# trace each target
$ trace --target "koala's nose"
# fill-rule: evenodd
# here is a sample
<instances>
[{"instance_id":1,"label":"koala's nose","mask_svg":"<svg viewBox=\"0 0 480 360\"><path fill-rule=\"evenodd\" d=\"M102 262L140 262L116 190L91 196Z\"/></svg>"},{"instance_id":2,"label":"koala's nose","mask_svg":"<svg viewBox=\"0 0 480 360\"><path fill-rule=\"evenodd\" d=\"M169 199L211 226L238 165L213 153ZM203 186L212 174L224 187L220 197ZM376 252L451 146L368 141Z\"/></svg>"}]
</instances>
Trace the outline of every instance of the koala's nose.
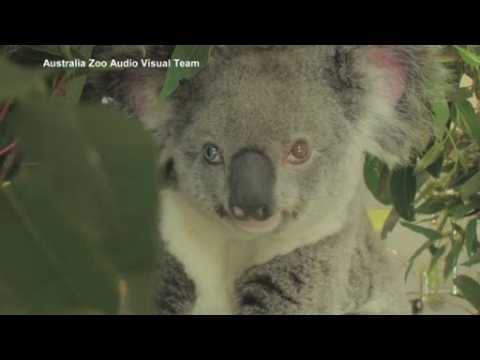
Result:
<instances>
[{"instance_id":1,"label":"koala's nose","mask_svg":"<svg viewBox=\"0 0 480 360\"><path fill-rule=\"evenodd\" d=\"M236 220L244 221L249 219L253 219L259 221L264 221L268 219L273 215L268 205L259 205L257 206L251 206L246 209L242 208L238 206L234 206L230 209L233 216Z\"/></svg>"},{"instance_id":2,"label":"koala's nose","mask_svg":"<svg viewBox=\"0 0 480 360\"><path fill-rule=\"evenodd\" d=\"M245 149L238 152L233 158L231 164L229 183L230 191L229 208L230 212L235 219L243 221L250 219L260 221L264 221L270 218L273 212L273 191L275 176L273 165L269 157L261 152L249 149Z\"/></svg>"}]
</instances>

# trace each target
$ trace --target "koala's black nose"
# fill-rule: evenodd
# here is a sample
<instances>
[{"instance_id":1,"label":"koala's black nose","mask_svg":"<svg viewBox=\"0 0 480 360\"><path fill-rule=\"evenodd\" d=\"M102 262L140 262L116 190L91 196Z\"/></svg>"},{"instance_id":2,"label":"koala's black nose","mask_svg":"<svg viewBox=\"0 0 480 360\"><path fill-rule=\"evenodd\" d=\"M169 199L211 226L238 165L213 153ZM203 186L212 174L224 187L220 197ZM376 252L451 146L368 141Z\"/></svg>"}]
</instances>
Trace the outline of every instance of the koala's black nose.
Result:
<instances>
[{"instance_id":1,"label":"koala's black nose","mask_svg":"<svg viewBox=\"0 0 480 360\"><path fill-rule=\"evenodd\" d=\"M235 219L243 221L243 220L254 219L258 221L264 221L268 219L273 215L272 211L273 207L273 191L275 176L273 165L270 159L264 154L256 150L245 149L238 152L233 158L231 163L229 183L230 191L230 197L229 202L230 212Z\"/></svg>"},{"instance_id":2,"label":"koala's black nose","mask_svg":"<svg viewBox=\"0 0 480 360\"><path fill-rule=\"evenodd\" d=\"M270 208L266 205L259 205L257 206L251 206L246 209L235 206L231 207L231 213L236 220L244 221L252 218L258 221L264 221L270 218L272 215Z\"/></svg>"}]
</instances>

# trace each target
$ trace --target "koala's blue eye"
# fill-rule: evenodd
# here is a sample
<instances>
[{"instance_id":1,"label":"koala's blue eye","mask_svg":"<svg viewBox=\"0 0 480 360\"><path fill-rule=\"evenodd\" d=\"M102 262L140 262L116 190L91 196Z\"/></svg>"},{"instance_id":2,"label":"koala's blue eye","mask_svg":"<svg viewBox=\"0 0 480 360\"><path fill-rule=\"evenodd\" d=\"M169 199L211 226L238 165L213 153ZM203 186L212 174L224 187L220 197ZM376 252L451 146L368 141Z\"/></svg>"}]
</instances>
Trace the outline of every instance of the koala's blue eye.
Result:
<instances>
[{"instance_id":1,"label":"koala's blue eye","mask_svg":"<svg viewBox=\"0 0 480 360\"><path fill-rule=\"evenodd\" d=\"M213 144L205 144L203 148L203 155L205 159L208 163L213 165L220 164L223 162L223 158L221 153L217 145Z\"/></svg>"}]
</instances>

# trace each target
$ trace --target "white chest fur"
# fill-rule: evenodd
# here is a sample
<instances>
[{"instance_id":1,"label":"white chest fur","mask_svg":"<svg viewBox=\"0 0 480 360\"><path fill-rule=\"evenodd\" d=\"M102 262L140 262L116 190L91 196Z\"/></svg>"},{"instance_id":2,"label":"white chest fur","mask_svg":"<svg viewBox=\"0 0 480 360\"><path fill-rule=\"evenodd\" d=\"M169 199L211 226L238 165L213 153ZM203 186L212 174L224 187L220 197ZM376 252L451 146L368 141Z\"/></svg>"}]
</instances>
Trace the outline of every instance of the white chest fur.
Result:
<instances>
[{"instance_id":1,"label":"white chest fur","mask_svg":"<svg viewBox=\"0 0 480 360\"><path fill-rule=\"evenodd\" d=\"M215 218L202 213L192 206L180 193L170 190L165 190L160 193L162 210L161 215L161 235L167 250L183 264L186 272L195 284L196 292L196 302L192 314L231 314L233 310L233 293L235 280L249 267L266 262L276 256L286 254L298 247L314 243L320 239L337 231L342 226L341 222L330 219L325 223L308 226L300 232L297 226L284 234L278 235L274 238L263 237L255 239L247 238L233 229L228 224L223 224Z\"/></svg>"},{"instance_id":2,"label":"white chest fur","mask_svg":"<svg viewBox=\"0 0 480 360\"><path fill-rule=\"evenodd\" d=\"M229 260L229 254L232 246L228 241L226 231L213 220L195 210L180 194L170 190L166 190L161 193L162 214L161 225L161 235L168 251L178 259L184 266L186 272L195 283L197 299L193 312L195 314L228 314L232 312L232 290L233 282L232 265Z\"/></svg>"}]
</instances>

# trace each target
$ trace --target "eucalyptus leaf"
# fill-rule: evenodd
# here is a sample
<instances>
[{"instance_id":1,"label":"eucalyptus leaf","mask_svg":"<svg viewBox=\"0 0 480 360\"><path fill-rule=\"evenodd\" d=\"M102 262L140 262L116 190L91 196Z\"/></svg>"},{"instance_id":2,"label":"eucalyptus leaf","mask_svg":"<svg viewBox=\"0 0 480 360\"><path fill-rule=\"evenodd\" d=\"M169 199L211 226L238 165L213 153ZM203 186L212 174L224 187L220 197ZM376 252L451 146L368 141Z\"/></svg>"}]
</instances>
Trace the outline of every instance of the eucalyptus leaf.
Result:
<instances>
[{"instance_id":1,"label":"eucalyptus leaf","mask_svg":"<svg viewBox=\"0 0 480 360\"><path fill-rule=\"evenodd\" d=\"M417 165L417 170L418 172L426 170L440 158L442 157L444 150L444 146L445 146L443 142L437 142L433 144L433 145L422 158Z\"/></svg>"},{"instance_id":2,"label":"eucalyptus leaf","mask_svg":"<svg viewBox=\"0 0 480 360\"><path fill-rule=\"evenodd\" d=\"M157 186L153 145L149 136L140 125L123 114L101 108L79 108L55 99L41 101L20 101L10 115L24 158L19 172L2 190L0 200L2 239L0 243L0 279L14 289L18 303L23 304L30 313L49 313L71 308L87 308L110 314L117 313L119 309L119 278L129 278L129 274L135 273L134 282L143 283L140 276L150 277L156 252L156 206ZM137 304L147 304L151 294L144 291L135 294Z\"/></svg>"},{"instance_id":3,"label":"eucalyptus leaf","mask_svg":"<svg viewBox=\"0 0 480 360\"><path fill-rule=\"evenodd\" d=\"M415 212L414 203L416 192L417 182L414 167L409 165L408 167L400 168L393 171L390 184L392 198L395 208L400 216L407 221L415 221Z\"/></svg>"},{"instance_id":4,"label":"eucalyptus leaf","mask_svg":"<svg viewBox=\"0 0 480 360\"><path fill-rule=\"evenodd\" d=\"M390 172L388 166L379 159L369 154L366 158L364 165L364 179L367 186L370 191L378 201L385 205L390 205L392 201L390 193L389 185L390 179Z\"/></svg>"},{"instance_id":5,"label":"eucalyptus leaf","mask_svg":"<svg viewBox=\"0 0 480 360\"><path fill-rule=\"evenodd\" d=\"M469 276L461 275L454 279L454 283L459 289L461 293L463 298L469 302L476 310L480 312L480 284Z\"/></svg>"},{"instance_id":6,"label":"eucalyptus leaf","mask_svg":"<svg viewBox=\"0 0 480 360\"><path fill-rule=\"evenodd\" d=\"M440 196L436 196L428 198L417 207L415 211L419 214L428 215L435 214L445 209L462 203L461 199L457 196L453 195L442 195Z\"/></svg>"},{"instance_id":7,"label":"eucalyptus leaf","mask_svg":"<svg viewBox=\"0 0 480 360\"><path fill-rule=\"evenodd\" d=\"M455 220L464 218L472 213L472 211L473 211L479 207L478 203L474 201L469 201L466 203L460 203L453 206L448 209L448 216L449 216Z\"/></svg>"},{"instance_id":8,"label":"eucalyptus leaf","mask_svg":"<svg viewBox=\"0 0 480 360\"><path fill-rule=\"evenodd\" d=\"M447 248L444 244L443 246L439 247L440 248L433 247L433 249L431 248L432 257L431 260L429 267L429 271L432 271L438 263L441 258L445 253Z\"/></svg>"},{"instance_id":9,"label":"eucalyptus leaf","mask_svg":"<svg viewBox=\"0 0 480 360\"><path fill-rule=\"evenodd\" d=\"M479 169L473 167L467 170L461 169L460 169L456 175L455 179L451 185L451 187L458 191L461 186L465 184L479 172Z\"/></svg>"},{"instance_id":10,"label":"eucalyptus leaf","mask_svg":"<svg viewBox=\"0 0 480 360\"><path fill-rule=\"evenodd\" d=\"M388 237L388 234L392 232L399 221L400 217L397 211L393 208L392 208L384 224L383 228L381 232L381 239L384 240Z\"/></svg>"},{"instance_id":11,"label":"eucalyptus leaf","mask_svg":"<svg viewBox=\"0 0 480 360\"><path fill-rule=\"evenodd\" d=\"M405 283L406 281L407 283L408 277L414 264L416 259L423 253L430 248L434 244L436 240L428 240L428 241L424 243L421 247L417 249L408 261L408 265L404 276Z\"/></svg>"},{"instance_id":12,"label":"eucalyptus leaf","mask_svg":"<svg viewBox=\"0 0 480 360\"><path fill-rule=\"evenodd\" d=\"M448 254L445 260L444 275L445 279L449 277L453 271L453 270L457 265L460 254L464 244L463 237L463 235L461 239L455 239L455 237L451 235L450 237L452 245L451 249Z\"/></svg>"},{"instance_id":13,"label":"eucalyptus leaf","mask_svg":"<svg viewBox=\"0 0 480 360\"><path fill-rule=\"evenodd\" d=\"M32 69L19 66L0 56L0 77L1 81L0 92L0 101L1 101L8 97L22 97L35 91L46 94L47 92L47 88L45 80L48 74L45 72L33 70Z\"/></svg>"},{"instance_id":14,"label":"eucalyptus leaf","mask_svg":"<svg viewBox=\"0 0 480 360\"><path fill-rule=\"evenodd\" d=\"M469 180L459 187L459 191L464 201L468 201L469 198L474 195L480 192L480 171L479 171L469 179Z\"/></svg>"},{"instance_id":15,"label":"eucalyptus leaf","mask_svg":"<svg viewBox=\"0 0 480 360\"><path fill-rule=\"evenodd\" d=\"M113 315L118 308L117 277L103 250L104 239L110 235L110 228L114 223L109 215L111 211L105 185L101 180L101 169L90 161L95 152L87 143L75 123L73 113L54 104L21 101L9 116L19 140L24 157L21 170L8 186L3 188L3 203L0 207L9 215L1 217L2 239L0 253L0 276L15 289L19 298L27 307L31 313L51 313L67 307L92 307Z\"/></svg>"},{"instance_id":16,"label":"eucalyptus leaf","mask_svg":"<svg viewBox=\"0 0 480 360\"><path fill-rule=\"evenodd\" d=\"M435 161L426 168L427 172L433 177L435 178L439 178L442 173L445 156L445 153L442 153Z\"/></svg>"},{"instance_id":17,"label":"eucalyptus leaf","mask_svg":"<svg viewBox=\"0 0 480 360\"><path fill-rule=\"evenodd\" d=\"M480 117L476 113L470 101L466 100L457 105L464 119L467 126L467 129L472 138L475 139L478 144L480 144Z\"/></svg>"},{"instance_id":18,"label":"eucalyptus leaf","mask_svg":"<svg viewBox=\"0 0 480 360\"><path fill-rule=\"evenodd\" d=\"M450 116L449 104L445 98L444 98L432 104L432 108L434 113L434 126L435 136L440 139L445 133Z\"/></svg>"},{"instance_id":19,"label":"eucalyptus leaf","mask_svg":"<svg viewBox=\"0 0 480 360\"><path fill-rule=\"evenodd\" d=\"M442 238L442 234L437 231L417 225L405 222L401 222L402 226L403 226L427 238L429 240L423 244L412 256L409 260L407 269L405 273L405 280L406 282L416 259L425 251L435 246L437 241Z\"/></svg>"},{"instance_id":20,"label":"eucalyptus leaf","mask_svg":"<svg viewBox=\"0 0 480 360\"><path fill-rule=\"evenodd\" d=\"M71 45L59 45L60 50L65 59L70 60L74 59L73 58L72 50Z\"/></svg>"},{"instance_id":21,"label":"eucalyptus leaf","mask_svg":"<svg viewBox=\"0 0 480 360\"><path fill-rule=\"evenodd\" d=\"M66 88L66 95L63 99L73 104L77 104L79 102L82 95L87 78L87 73L86 75L74 77L67 81ZM82 45L82 46L74 51L78 52L83 58L89 58L92 53L94 45ZM70 53L74 50L69 47L70 55L72 57L74 56ZM69 72L75 72L75 70Z\"/></svg>"},{"instance_id":22,"label":"eucalyptus leaf","mask_svg":"<svg viewBox=\"0 0 480 360\"><path fill-rule=\"evenodd\" d=\"M440 239L443 237L441 233L435 230L424 227L417 225L405 222L401 222L401 225L423 236L432 241L435 241Z\"/></svg>"},{"instance_id":23,"label":"eucalyptus leaf","mask_svg":"<svg viewBox=\"0 0 480 360\"><path fill-rule=\"evenodd\" d=\"M118 226L118 234L108 239L105 244L116 266L123 272L146 270L150 269L153 263L157 249L157 223L158 183L156 165L156 154L152 139L148 132L143 129L139 122L134 121L124 114L108 109L85 108L77 121L85 136L98 152L105 178L109 185L114 211ZM117 135L112 137L112 128ZM100 116L104 121L99 121Z\"/></svg>"},{"instance_id":24,"label":"eucalyptus leaf","mask_svg":"<svg viewBox=\"0 0 480 360\"><path fill-rule=\"evenodd\" d=\"M476 67L480 66L480 55L478 55L474 52L466 48L463 48L459 46L455 46L455 47L465 62L466 63L471 66Z\"/></svg>"},{"instance_id":25,"label":"eucalyptus leaf","mask_svg":"<svg viewBox=\"0 0 480 360\"><path fill-rule=\"evenodd\" d=\"M466 227L465 234L465 244L467 252L467 255L471 258L478 254L480 245L477 232L478 230L478 223L479 223L478 219L473 219L471 220L470 220Z\"/></svg>"}]
</instances>

